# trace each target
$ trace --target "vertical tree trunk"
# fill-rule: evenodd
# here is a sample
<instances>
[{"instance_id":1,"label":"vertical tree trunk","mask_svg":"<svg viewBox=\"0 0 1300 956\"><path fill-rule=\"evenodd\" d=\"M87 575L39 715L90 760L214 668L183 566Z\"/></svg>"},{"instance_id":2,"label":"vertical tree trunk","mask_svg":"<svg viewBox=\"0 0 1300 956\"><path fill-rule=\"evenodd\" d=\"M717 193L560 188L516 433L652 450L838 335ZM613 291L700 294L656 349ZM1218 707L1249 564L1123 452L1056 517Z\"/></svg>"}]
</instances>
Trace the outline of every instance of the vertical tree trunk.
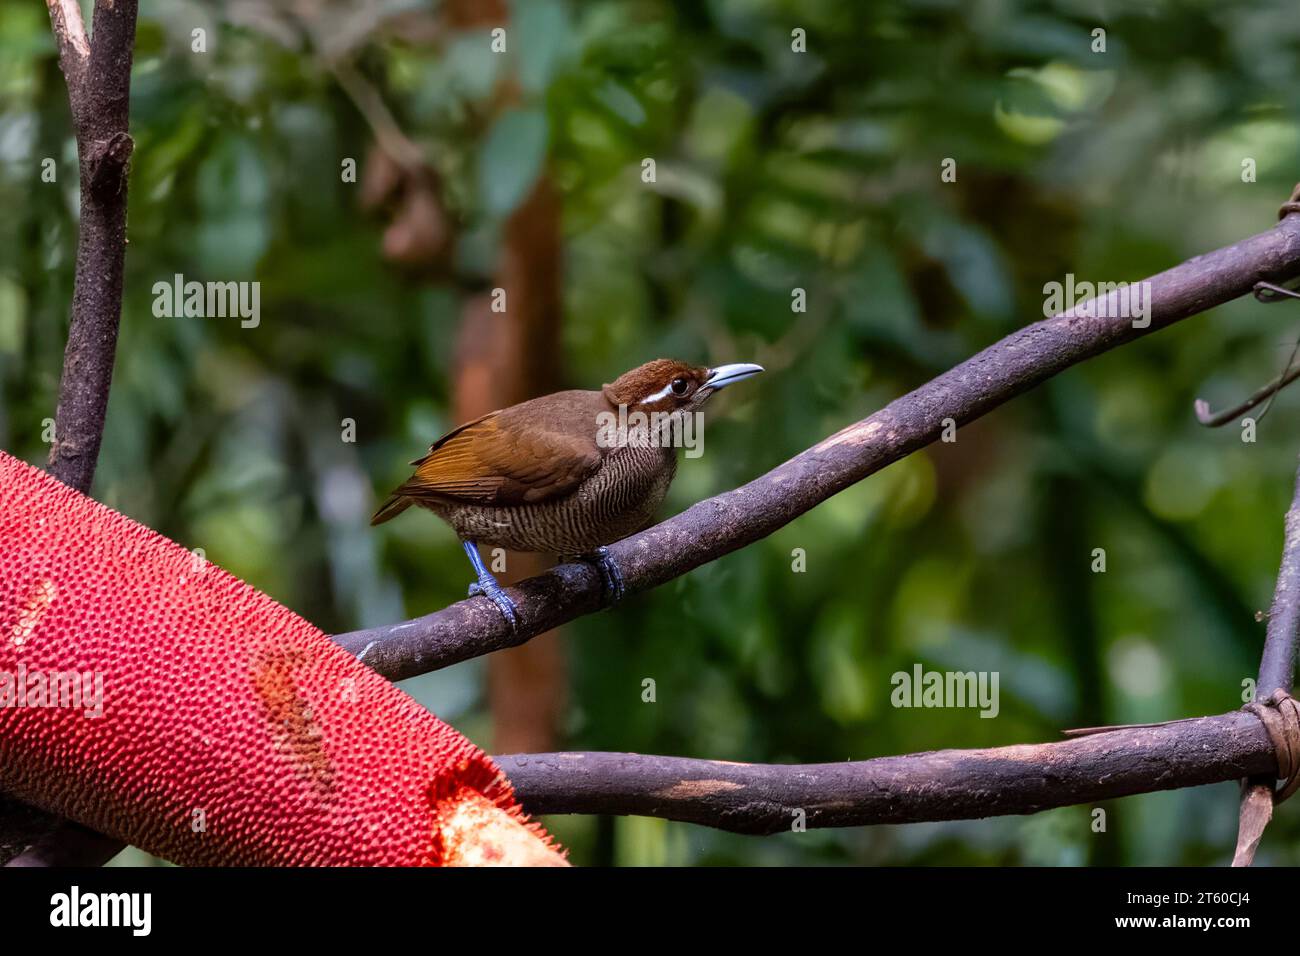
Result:
<instances>
[{"instance_id":1,"label":"vertical tree trunk","mask_svg":"<svg viewBox=\"0 0 1300 956\"><path fill-rule=\"evenodd\" d=\"M553 184L544 173L526 200L513 213L504 227L495 285L506 291L506 311L492 312L490 294L473 297L464 304L457 346L456 419L462 422L557 389L560 382L561 273L560 200ZM491 657L488 664L489 702L493 718L493 748L497 753L552 750L566 699L566 668L557 632L549 632L526 644ZM508 27L510 8L503 0L450 0L441 8L446 24L456 30ZM502 582L517 581L542 571L550 562L542 556L509 553ZM498 112L518 99L518 90L513 77L503 77L496 94L495 108Z\"/></svg>"},{"instance_id":2,"label":"vertical tree trunk","mask_svg":"<svg viewBox=\"0 0 1300 956\"><path fill-rule=\"evenodd\" d=\"M561 273L560 201L553 183L544 175L505 225L495 285L505 291L505 311L493 312L491 293L474 296L465 303L458 340L455 396L457 421L469 421L488 412L555 390L560 383ZM517 648L494 655L488 661L489 699L494 725L493 749L497 752L530 752L554 749L566 698L566 667L558 632L553 631ZM544 556L507 553L504 580L513 582L541 572L550 562Z\"/></svg>"}]
</instances>

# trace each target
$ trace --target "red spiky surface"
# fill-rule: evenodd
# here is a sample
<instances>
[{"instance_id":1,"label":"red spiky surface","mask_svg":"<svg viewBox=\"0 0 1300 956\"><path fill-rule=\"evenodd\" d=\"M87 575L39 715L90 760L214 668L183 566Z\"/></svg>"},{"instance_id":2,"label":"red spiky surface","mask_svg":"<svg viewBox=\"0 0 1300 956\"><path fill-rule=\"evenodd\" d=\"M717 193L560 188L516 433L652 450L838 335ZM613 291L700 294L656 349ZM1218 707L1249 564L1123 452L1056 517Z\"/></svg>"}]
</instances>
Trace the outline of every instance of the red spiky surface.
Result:
<instances>
[{"instance_id":1,"label":"red spiky surface","mask_svg":"<svg viewBox=\"0 0 1300 956\"><path fill-rule=\"evenodd\" d=\"M560 862L539 829L524 822L507 781L485 754L398 689L357 661L315 627L255 589L175 543L0 451L0 789L180 864L433 865L458 862ZM35 690L40 681L73 671L83 674L81 706L37 706ZM103 678L102 716L93 716L95 674Z\"/></svg>"}]
</instances>

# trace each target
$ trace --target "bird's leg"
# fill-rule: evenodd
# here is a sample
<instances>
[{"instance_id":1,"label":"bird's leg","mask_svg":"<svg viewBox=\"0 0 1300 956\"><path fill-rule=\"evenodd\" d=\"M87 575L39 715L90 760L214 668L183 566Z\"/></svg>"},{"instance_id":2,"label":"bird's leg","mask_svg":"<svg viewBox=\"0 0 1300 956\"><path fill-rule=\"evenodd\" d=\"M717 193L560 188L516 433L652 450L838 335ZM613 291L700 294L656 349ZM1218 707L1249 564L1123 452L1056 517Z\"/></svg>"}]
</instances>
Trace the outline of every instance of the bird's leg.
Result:
<instances>
[{"instance_id":1,"label":"bird's leg","mask_svg":"<svg viewBox=\"0 0 1300 956\"><path fill-rule=\"evenodd\" d=\"M477 576L477 581L469 586L468 593L471 597L481 595L488 597L499 609L513 632L517 627L517 608L483 562L474 541L464 540L462 544Z\"/></svg>"},{"instance_id":2,"label":"bird's leg","mask_svg":"<svg viewBox=\"0 0 1300 956\"><path fill-rule=\"evenodd\" d=\"M618 603L624 597L624 584L621 571L606 546L601 546L590 553L579 557L583 560L596 565L601 574L605 590L608 596L607 607Z\"/></svg>"}]
</instances>

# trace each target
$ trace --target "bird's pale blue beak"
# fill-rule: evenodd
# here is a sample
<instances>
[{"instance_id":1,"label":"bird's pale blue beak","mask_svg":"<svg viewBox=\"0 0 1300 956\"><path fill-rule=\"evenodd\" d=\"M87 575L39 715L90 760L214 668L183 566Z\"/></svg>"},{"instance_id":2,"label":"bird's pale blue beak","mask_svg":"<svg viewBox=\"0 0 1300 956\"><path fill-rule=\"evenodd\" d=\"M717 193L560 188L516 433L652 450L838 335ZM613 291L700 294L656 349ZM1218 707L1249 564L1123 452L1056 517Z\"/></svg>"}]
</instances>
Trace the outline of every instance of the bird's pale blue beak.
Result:
<instances>
[{"instance_id":1,"label":"bird's pale blue beak","mask_svg":"<svg viewBox=\"0 0 1300 956\"><path fill-rule=\"evenodd\" d=\"M720 389L734 383L751 377L765 370L757 364L738 363L719 366L711 369L702 387Z\"/></svg>"}]
</instances>

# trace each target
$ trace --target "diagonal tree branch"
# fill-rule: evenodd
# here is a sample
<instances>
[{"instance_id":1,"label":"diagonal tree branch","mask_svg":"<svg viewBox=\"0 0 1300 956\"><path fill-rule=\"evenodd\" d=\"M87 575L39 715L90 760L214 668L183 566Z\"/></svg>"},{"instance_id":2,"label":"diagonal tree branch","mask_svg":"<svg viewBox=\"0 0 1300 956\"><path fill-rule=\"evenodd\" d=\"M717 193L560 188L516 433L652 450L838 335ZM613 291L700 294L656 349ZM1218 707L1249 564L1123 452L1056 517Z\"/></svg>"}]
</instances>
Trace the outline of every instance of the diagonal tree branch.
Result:
<instances>
[{"instance_id":1,"label":"diagonal tree branch","mask_svg":"<svg viewBox=\"0 0 1300 956\"><path fill-rule=\"evenodd\" d=\"M978 750L947 750L830 764L768 765L620 753L559 753L495 756L527 811L537 814L601 814L653 816L747 834L790 832L798 821L809 828L908 823L1034 813L1050 808L1276 773L1275 748L1258 718L1239 711L1200 719L1123 729L1059 742Z\"/></svg>"},{"instance_id":2,"label":"diagonal tree branch","mask_svg":"<svg viewBox=\"0 0 1300 956\"><path fill-rule=\"evenodd\" d=\"M1259 280L1280 282L1300 274L1300 216L1291 214L1270 230L1183 263L1150 278L1150 322L1138 325L1122 315L1119 291L1021 329L865 419L846 428L748 484L702 502L652 528L609 547L621 567L627 592L645 591L766 536L838 492L937 439L948 418L960 425L975 419L1069 367L1156 330L1250 292ZM601 583L594 567L567 563L508 589L519 610L519 628L511 633L494 605L483 597L465 600L411 621L337 635L336 640L383 675L399 680L524 642L535 635L600 608Z\"/></svg>"}]
</instances>

